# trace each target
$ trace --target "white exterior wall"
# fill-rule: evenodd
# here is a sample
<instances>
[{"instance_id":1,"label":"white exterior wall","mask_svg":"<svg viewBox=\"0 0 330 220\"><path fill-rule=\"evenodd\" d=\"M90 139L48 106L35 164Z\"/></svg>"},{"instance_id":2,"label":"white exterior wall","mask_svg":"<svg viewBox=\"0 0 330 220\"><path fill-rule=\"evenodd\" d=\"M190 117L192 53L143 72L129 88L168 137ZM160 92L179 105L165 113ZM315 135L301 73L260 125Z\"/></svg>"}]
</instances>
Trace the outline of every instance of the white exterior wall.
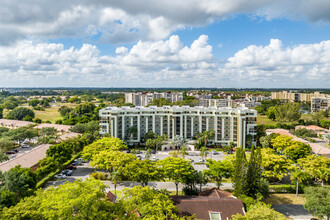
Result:
<instances>
[{"instance_id":1,"label":"white exterior wall","mask_svg":"<svg viewBox=\"0 0 330 220\"><path fill-rule=\"evenodd\" d=\"M137 107L133 108L125 107L120 108L114 107L108 107L99 111L100 118L101 134L109 133L113 136L123 139L129 127L133 126L137 128L137 135L133 138L133 142L138 143L150 129L159 135L167 135L171 140L175 135L179 135L190 141L199 132L203 132L206 130L215 130L214 140L212 142L218 145L226 145L232 141L240 146L244 146L246 142L245 139L247 134L251 134L255 140L256 134L256 111L245 108L219 108L213 107L209 108L197 107L189 107L185 106L181 107L176 106L172 107L167 106L159 107L150 106L152 107ZM237 125L234 125L237 119Z\"/></svg>"}]
</instances>

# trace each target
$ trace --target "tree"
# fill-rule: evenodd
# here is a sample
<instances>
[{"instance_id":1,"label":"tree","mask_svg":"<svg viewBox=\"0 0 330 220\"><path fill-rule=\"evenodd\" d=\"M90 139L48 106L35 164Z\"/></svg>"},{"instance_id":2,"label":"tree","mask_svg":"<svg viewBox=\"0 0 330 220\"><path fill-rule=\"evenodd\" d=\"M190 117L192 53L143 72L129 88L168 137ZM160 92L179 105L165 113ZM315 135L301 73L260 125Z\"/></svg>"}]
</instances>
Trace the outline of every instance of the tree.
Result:
<instances>
[{"instance_id":1,"label":"tree","mask_svg":"<svg viewBox=\"0 0 330 220\"><path fill-rule=\"evenodd\" d=\"M5 207L7 207L14 206L17 202L16 195L15 193L8 190L0 190L0 207L1 209Z\"/></svg>"},{"instance_id":2,"label":"tree","mask_svg":"<svg viewBox=\"0 0 330 220\"><path fill-rule=\"evenodd\" d=\"M246 161L245 150L241 148L237 148L236 150L236 154L235 158L233 162L233 168L234 166L233 173L233 180L234 194L235 196L239 196L243 194L244 190L244 181L246 170Z\"/></svg>"},{"instance_id":3,"label":"tree","mask_svg":"<svg viewBox=\"0 0 330 220\"><path fill-rule=\"evenodd\" d=\"M330 172L330 159L323 156L309 155L305 158L302 158L298 160L299 167L300 166L301 166L303 170L315 178L321 180L322 184L322 186L324 185L324 181L328 181L329 180Z\"/></svg>"},{"instance_id":4,"label":"tree","mask_svg":"<svg viewBox=\"0 0 330 220\"><path fill-rule=\"evenodd\" d=\"M263 148L262 150L261 148L262 160L261 164L262 170L262 176L270 180L281 180L285 174L286 175L289 171L291 171L293 167L292 168L293 161L292 161L284 156L276 154L274 150L269 148Z\"/></svg>"},{"instance_id":5,"label":"tree","mask_svg":"<svg viewBox=\"0 0 330 220\"><path fill-rule=\"evenodd\" d=\"M76 124L76 125L71 128L71 131L79 133L83 133L88 132L93 133L97 131L99 131L100 127L98 121L89 121L91 122L81 124L81 123Z\"/></svg>"},{"instance_id":6,"label":"tree","mask_svg":"<svg viewBox=\"0 0 330 220\"><path fill-rule=\"evenodd\" d=\"M263 148L267 148L271 146L271 143L272 137L269 135L265 136L260 137L259 141Z\"/></svg>"},{"instance_id":7,"label":"tree","mask_svg":"<svg viewBox=\"0 0 330 220\"><path fill-rule=\"evenodd\" d=\"M210 131L205 131L201 133L199 133L197 134L197 138L202 142L204 143L204 147L206 147L209 140L214 137L215 133L214 130L208 130Z\"/></svg>"},{"instance_id":8,"label":"tree","mask_svg":"<svg viewBox=\"0 0 330 220\"><path fill-rule=\"evenodd\" d=\"M292 103L288 102L281 105L277 105L275 108L275 117L278 122L292 122L297 121L299 120L301 116L300 109L300 104L298 103Z\"/></svg>"},{"instance_id":9,"label":"tree","mask_svg":"<svg viewBox=\"0 0 330 220\"><path fill-rule=\"evenodd\" d=\"M209 176L209 178L217 183L218 190L220 188L222 180L222 178L227 178L231 177L232 173L232 165L228 160L218 161L208 159L206 164L208 168L209 169L204 172Z\"/></svg>"},{"instance_id":10,"label":"tree","mask_svg":"<svg viewBox=\"0 0 330 220\"><path fill-rule=\"evenodd\" d=\"M186 177L193 174L194 169L190 163L186 160L181 158L168 157L166 158L158 161L158 163L163 172L165 178L168 178L174 182L176 186L176 195L178 195L178 185L181 181L182 183Z\"/></svg>"},{"instance_id":11,"label":"tree","mask_svg":"<svg viewBox=\"0 0 330 220\"><path fill-rule=\"evenodd\" d=\"M12 140L18 143L19 144L25 140L28 139L28 140L32 139L32 138L37 136L37 129L30 128L26 127L20 127L16 129L12 129L7 132L6 135L7 136Z\"/></svg>"},{"instance_id":12,"label":"tree","mask_svg":"<svg viewBox=\"0 0 330 220\"><path fill-rule=\"evenodd\" d=\"M260 192L261 172L261 166L262 158L260 148L254 149L254 147L252 147L251 151L250 158L247 164L247 172L245 178L244 194L255 199L257 198L257 194Z\"/></svg>"},{"instance_id":13,"label":"tree","mask_svg":"<svg viewBox=\"0 0 330 220\"><path fill-rule=\"evenodd\" d=\"M292 140L293 138L287 135L281 135L271 140L271 141L273 148L277 150L277 152L281 152L282 151L286 148L291 146L293 144L293 140Z\"/></svg>"},{"instance_id":14,"label":"tree","mask_svg":"<svg viewBox=\"0 0 330 220\"><path fill-rule=\"evenodd\" d=\"M162 175L161 169L159 169L155 163L149 160L133 160L133 161L120 168L119 171L121 173L130 180L133 181L138 182L143 186L147 186L149 181L155 181L160 179Z\"/></svg>"},{"instance_id":15,"label":"tree","mask_svg":"<svg viewBox=\"0 0 330 220\"><path fill-rule=\"evenodd\" d=\"M3 117L3 109L0 105L0 119L4 118Z\"/></svg>"},{"instance_id":16,"label":"tree","mask_svg":"<svg viewBox=\"0 0 330 220\"><path fill-rule=\"evenodd\" d=\"M17 205L10 208L5 208L1 216L2 219L99 219L103 220L110 219L121 219L119 218L125 214L122 211L121 204L114 204L106 199L105 194L106 186L100 181L92 179L86 179L85 181L77 180L73 183L68 182L62 185L56 187L49 187L45 190L41 189L37 191L35 196L28 197L17 204Z\"/></svg>"},{"instance_id":17,"label":"tree","mask_svg":"<svg viewBox=\"0 0 330 220\"><path fill-rule=\"evenodd\" d=\"M14 100L9 100L9 96L2 104L1 107L5 109L11 110L14 109L19 105L16 99Z\"/></svg>"},{"instance_id":18,"label":"tree","mask_svg":"<svg viewBox=\"0 0 330 220\"><path fill-rule=\"evenodd\" d=\"M305 187L304 190L304 195L306 199L306 201L304 205L304 209L305 208L314 215L322 219L325 215L327 219L328 220L329 220L330 216L330 188L328 187Z\"/></svg>"},{"instance_id":19,"label":"tree","mask_svg":"<svg viewBox=\"0 0 330 220\"><path fill-rule=\"evenodd\" d=\"M44 136L52 136L58 133L58 131L53 127L44 127L39 130L39 135Z\"/></svg>"},{"instance_id":20,"label":"tree","mask_svg":"<svg viewBox=\"0 0 330 220\"><path fill-rule=\"evenodd\" d=\"M13 110L9 112L7 116L10 117L11 117L16 120L22 120L24 117L29 116L33 118L34 118L35 114L34 114L33 110L32 110L28 108L20 107L18 107Z\"/></svg>"},{"instance_id":21,"label":"tree","mask_svg":"<svg viewBox=\"0 0 330 220\"><path fill-rule=\"evenodd\" d=\"M232 220L257 220L255 219L262 220L286 220L287 218L282 214L278 212L277 212L273 209L272 209L270 205L267 205L263 203L258 203L256 204L251 206L247 213L246 211L244 216L240 214L237 214L232 216Z\"/></svg>"},{"instance_id":22,"label":"tree","mask_svg":"<svg viewBox=\"0 0 330 220\"><path fill-rule=\"evenodd\" d=\"M115 171L110 174L110 178L114 185L115 189L115 196L116 194L117 183L120 181L121 181L121 176L119 172L117 171Z\"/></svg>"},{"instance_id":23,"label":"tree","mask_svg":"<svg viewBox=\"0 0 330 220\"><path fill-rule=\"evenodd\" d=\"M42 122L42 120L40 118L36 118L32 121L39 124L43 123Z\"/></svg>"},{"instance_id":24,"label":"tree","mask_svg":"<svg viewBox=\"0 0 330 220\"><path fill-rule=\"evenodd\" d=\"M128 164L137 159L134 155L125 153L120 151L111 150L109 151L102 151L92 157L92 161L90 162L91 166L92 166L98 169L104 169L110 172L111 174L113 171L117 171L120 168L127 165Z\"/></svg>"},{"instance_id":25,"label":"tree","mask_svg":"<svg viewBox=\"0 0 330 220\"><path fill-rule=\"evenodd\" d=\"M301 169L300 167L295 167L294 171L290 173L290 176L291 180L296 181L296 196L298 196L299 190L299 181L300 183L308 179L310 179L311 176L302 170Z\"/></svg>"},{"instance_id":26,"label":"tree","mask_svg":"<svg viewBox=\"0 0 330 220\"><path fill-rule=\"evenodd\" d=\"M7 137L1 137L0 140L0 148L2 151L6 151L13 148L15 146L15 142L11 139L13 138Z\"/></svg>"},{"instance_id":27,"label":"tree","mask_svg":"<svg viewBox=\"0 0 330 220\"><path fill-rule=\"evenodd\" d=\"M123 189L123 196L121 200L122 203L125 208L125 212L128 213L128 216L131 216L131 219L137 219L138 217L144 219L178 219L174 212L178 212L178 209L170 198L169 195L161 192L148 186L144 187L139 186L135 186L134 188L129 189L127 188Z\"/></svg>"},{"instance_id":28,"label":"tree","mask_svg":"<svg viewBox=\"0 0 330 220\"><path fill-rule=\"evenodd\" d=\"M101 139L96 141L89 145L85 147L84 148L82 154L83 158L87 160L91 160L93 156L101 152L102 151L107 151L114 150L114 151L127 149L127 147L124 143L123 141L118 138L112 137L104 137Z\"/></svg>"},{"instance_id":29,"label":"tree","mask_svg":"<svg viewBox=\"0 0 330 220\"><path fill-rule=\"evenodd\" d=\"M208 171L203 170L205 171L198 171L196 177L196 183L200 185L200 193L202 190L202 186L208 183L209 181L209 176L207 172Z\"/></svg>"},{"instance_id":30,"label":"tree","mask_svg":"<svg viewBox=\"0 0 330 220\"><path fill-rule=\"evenodd\" d=\"M39 104L39 100L37 99L34 99L30 100L28 104L33 107L35 107Z\"/></svg>"},{"instance_id":31,"label":"tree","mask_svg":"<svg viewBox=\"0 0 330 220\"><path fill-rule=\"evenodd\" d=\"M4 173L1 179L2 185L1 190L5 190L10 191L15 193L17 201L23 197L31 195L32 191L31 190L35 189L36 183L36 174L29 168L23 168L19 165Z\"/></svg>"},{"instance_id":32,"label":"tree","mask_svg":"<svg viewBox=\"0 0 330 220\"><path fill-rule=\"evenodd\" d=\"M47 157L51 157L54 158L54 162L55 160L58 164L62 164L69 160L71 157L73 152L72 148L71 148L67 145L64 143L60 143L62 144L56 144L49 147L46 152Z\"/></svg>"},{"instance_id":33,"label":"tree","mask_svg":"<svg viewBox=\"0 0 330 220\"><path fill-rule=\"evenodd\" d=\"M72 111L72 108L70 108L66 106L61 106L58 110L58 111L63 118L65 116Z\"/></svg>"},{"instance_id":34,"label":"tree","mask_svg":"<svg viewBox=\"0 0 330 220\"><path fill-rule=\"evenodd\" d=\"M310 146L310 145L302 143L303 142L293 141L291 146L288 147L284 149L283 154L287 156L287 157L295 162L297 162L298 159L303 158L310 154L311 150L312 150Z\"/></svg>"},{"instance_id":35,"label":"tree","mask_svg":"<svg viewBox=\"0 0 330 220\"><path fill-rule=\"evenodd\" d=\"M124 139L129 140L129 144L132 145L133 143L133 139L136 134L137 136L137 131L138 131L136 127L132 126L128 128L126 132L126 138Z\"/></svg>"},{"instance_id":36,"label":"tree","mask_svg":"<svg viewBox=\"0 0 330 220\"><path fill-rule=\"evenodd\" d=\"M266 113L266 116L270 119L274 121L276 118L275 114L276 116L276 108L273 106L269 108L268 109Z\"/></svg>"},{"instance_id":37,"label":"tree","mask_svg":"<svg viewBox=\"0 0 330 220\"><path fill-rule=\"evenodd\" d=\"M186 146L182 146L180 150L179 151L179 152L181 155L183 159L185 159L185 155L188 155L188 151Z\"/></svg>"},{"instance_id":38,"label":"tree","mask_svg":"<svg viewBox=\"0 0 330 220\"><path fill-rule=\"evenodd\" d=\"M330 144L330 134L325 134L323 137L325 141L329 144Z\"/></svg>"},{"instance_id":39,"label":"tree","mask_svg":"<svg viewBox=\"0 0 330 220\"><path fill-rule=\"evenodd\" d=\"M207 157L208 153L208 149L205 147L201 147L200 150L200 156L204 159Z\"/></svg>"},{"instance_id":40,"label":"tree","mask_svg":"<svg viewBox=\"0 0 330 220\"><path fill-rule=\"evenodd\" d=\"M161 98L157 99L153 99L151 103L150 102L150 106L156 106L161 107L165 105L171 105L171 102L168 100L164 98Z\"/></svg>"},{"instance_id":41,"label":"tree","mask_svg":"<svg viewBox=\"0 0 330 220\"><path fill-rule=\"evenodd\" d=\"M0 163L4 162L9 160L9 157L1 151L0 152ZM1 142L0 144L1 146Z\"/></svg>"}]
</instances>

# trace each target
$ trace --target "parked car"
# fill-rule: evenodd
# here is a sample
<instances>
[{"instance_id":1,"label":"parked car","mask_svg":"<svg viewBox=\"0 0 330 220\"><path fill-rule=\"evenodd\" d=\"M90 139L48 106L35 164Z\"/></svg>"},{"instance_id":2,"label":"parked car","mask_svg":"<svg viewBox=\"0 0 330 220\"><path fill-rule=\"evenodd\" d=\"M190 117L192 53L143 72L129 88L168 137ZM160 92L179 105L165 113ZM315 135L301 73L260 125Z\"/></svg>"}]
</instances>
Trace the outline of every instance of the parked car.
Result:
<instances>
[{"instance_id":1,"label":"parked car","mask_svg":"<svg viewBox=\"0 0 330 220\"><path fill-rule=\"evenodd\" d=\"M18 149L14 149L11 151L15 151L13 152L17 153L20 151Z\"/></svg>"},{"instance_id":2,"label":"parked car","mask_svg":"<svg viewBox=\"0 0 330 220\"><path fill-rule=\"evenodd\" d=\"M152 160L153 162L157 162L155 161L159 160L155 157L153 157Z\"/></svg>"},{"instance_id":3,"label":"parked car","mask_svg":"<svg viewBox=\"0 0 330 220\"><path fill-rule=\"evenodd\" d=\"M23 147L21 148L30 148L30 145L25 144L21 146Z\"/></svg>"},{"instance_id":4,"label":"parked car","mask_svg":"<svg viewBox=\"0 0 330 220\"><path fill-rule=\"evenodd\" d=\"M7 152L4 153L8 155L15 154L17 153L15 151L9 151Z\"/></svg>"},{"instance_id":5,"label":"parked car","mask_svg":"<svg viewBox=\"0 0 330 220\"><path fill-rule=\"evenodd\" d=\"M79 161L74 161L71 165L75 166L79 166L83 164Z\"/></svg>"},{"instance_id":6,"label":"parked car","mask_svg":"<svg viewBox=\"0 0 330 220\"><path fill-rule=\"evenodd\" d=\"M195 161L192 159L190 159L190 162L193 163Z\"/></svg>"},{"instance_id":7,"label":"parked car","mask_svg":"<svg viewBox=\"0 0 330 220\"><path fill-rule=\"evenodd\" d=\"M200 158L199 158L198 162L201 163L205 162L204 161L204 159Z\"/></svg>"},{"instance_id":8,"label":"parked car","mask_svg":"<svg viewBox=\"0 0 330 220\"><path fill-rule=\"evenodd\" d=\"M139 155L135 156L137 157L137 159L141 160L141 156Z\"/></svg>"},{"instance_id":9,"label":"parked car","mask_svg":"<svg viewBox=\"0 0 330 220\"><path fill-rule=\"evenodd\" d=\"M56 179L65 179L66 177L67 176L62 174L58 174L53 177Z\"/></svg>"},{"instance_id":10,"label":"parked car","mask_svg":"<svg viewBox=\"0 0 330 220\"><path fill-rule=\"evenodd\" d=\"M212 154L215 155L219 155L219 152L215 151L212 151Z\"/></svg>"},{"instance_id":11,"label":"parked car","mask_svg":"<svg viewBox=\"0 0 330 220\"><path fill-rule=\"evenodd\" d=\"M153 150L152 149L151 154L156 154L156 152L157 151Z\"/></svg>"},{"instance_id":12,"label":"parked car","mask_svg":"<svg viewBox=\"0 0 330 220\"><path fill-rule=\"evenodd\" d=\"M125 151L127 152L125 153L131 153L131 150L129 149Z\"/></svg>"},{"instance_id":13,"label":"parked car","mask_svg":"<svg viewBox=\"0 0 330 220\"><path fill-rule=\"evenodd\" d=\"M136 154L141 154L141 151L140 150L136 150Z\"/></svg>"},{"instance_id":14,"label":"parked car","mask_svg":"<svg viewBox=\"0 0 330 220\"><path fill-rule=\"evenodd\" d=\"M62 173L63 175L70 176L72 175L73 171L69 169L65 169L67 170L63 170Z\"/></svg>"},{"instance_id":15,"label":"parked car","mask_svg":"<svg viewBox=\"0 0 330 220\"><path fill-rule=\"evenodd\" d=\"M71 166L67 166L66 169L71 169L69 170L77 169L77 166L69 165Z\"/></svg>"}]
</instances>

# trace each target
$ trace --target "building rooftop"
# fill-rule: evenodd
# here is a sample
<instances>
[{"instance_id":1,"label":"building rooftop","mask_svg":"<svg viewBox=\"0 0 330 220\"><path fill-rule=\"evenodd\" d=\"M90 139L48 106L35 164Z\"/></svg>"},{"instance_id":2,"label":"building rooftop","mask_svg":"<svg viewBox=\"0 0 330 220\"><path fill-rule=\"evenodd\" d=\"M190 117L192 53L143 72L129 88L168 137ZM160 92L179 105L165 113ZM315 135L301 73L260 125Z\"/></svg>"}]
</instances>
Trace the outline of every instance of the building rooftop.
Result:
<instances>
[{"instance_id":1,"label":"building rooftop","mask_svg":"<svg viewBox=\"0 0 330 220\"><path fill-rule=\"evenodd\" d=\"M20 165L25 168L30 168L37 164L39 161L45 157L46 157L46 153L47 149L52 145L48 144L44 144L42 145L41 145L32 149L32 150L17 157L8 161L4 162L0 164L0 170L3 172L9 171L10 169L16 167L14 166Z\"/></svg>"},{"instance_id":2,"label":"building rooftop","mask_svg":"<svg viewBox=\"0 0 330 220\"><path fill-rule=\"evenodd\" d=\"M255 110L250 109L246 107L239 107L235 108L227 107L214 107L216 106L209 107L197 106L193 107L187 106L161 106L163 107L151 106L147 107L141 106L131 107L127 106L121 107L114 107L110 106L103 109L101 110L130 110L134 111L135 110L185 110L183 109L190 110L217 110L230 111L241 110L254 112Z\"/></svg>"},{"instance_id":3,"label":"building rooftop","mask_svg":"<svg viewBox=\"0 0 330 220\"><path fill-rule=\"evenodd\" d=\"M35 123L27 121L15 120L4 119L0 119L0 126L4 126L8 127L9 126L13 128L20 127L29 126L27 125L35 124Z\"/></svg>"}]
</instances>

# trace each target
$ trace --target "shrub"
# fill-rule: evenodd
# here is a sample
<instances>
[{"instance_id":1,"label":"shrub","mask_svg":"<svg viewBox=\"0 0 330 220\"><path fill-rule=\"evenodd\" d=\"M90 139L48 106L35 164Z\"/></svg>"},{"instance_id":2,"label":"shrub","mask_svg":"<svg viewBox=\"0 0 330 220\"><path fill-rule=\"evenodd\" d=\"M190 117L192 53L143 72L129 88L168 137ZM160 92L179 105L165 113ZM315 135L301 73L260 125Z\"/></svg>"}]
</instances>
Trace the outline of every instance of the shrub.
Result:
<instances>
[{"instance_id":1,"label":"shrub","mask_svg":"<svg viewBox=\"0 0 330 220\"><path fill-rule=\"evenodd\" d=\"M269 188L270 192L279 193L295 193L296 191L295 186L293 185L270 185ZM299 190L303 190L301 189L303 188L299 189Z\"/></svg>"}]
</instances>

